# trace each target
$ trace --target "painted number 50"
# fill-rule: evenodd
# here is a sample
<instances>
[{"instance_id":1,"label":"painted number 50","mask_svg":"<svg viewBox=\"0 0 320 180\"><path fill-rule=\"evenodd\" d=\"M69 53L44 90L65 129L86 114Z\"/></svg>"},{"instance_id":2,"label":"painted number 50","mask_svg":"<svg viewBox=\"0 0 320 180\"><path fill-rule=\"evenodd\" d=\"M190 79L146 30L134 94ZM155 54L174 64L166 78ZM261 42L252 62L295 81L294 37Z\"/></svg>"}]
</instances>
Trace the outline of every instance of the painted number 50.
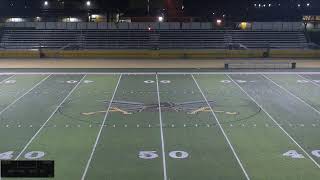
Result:
<instances>
[{"instance_id":1,"label":"painted number 50","mask_svg":"<svg viewBox=\"0 0 320 180\"><path fill-rule=\"evenodd\" d=\"M154 159L159 157L159 154L158 156L157 151L140 151L138 156L140 157L138 158L145 159ZM188 157L190 155L187 152L183 151L172 151L170 152L169 153L169 157L176 159L184 159Z\"/></svg>"}]
</instances>

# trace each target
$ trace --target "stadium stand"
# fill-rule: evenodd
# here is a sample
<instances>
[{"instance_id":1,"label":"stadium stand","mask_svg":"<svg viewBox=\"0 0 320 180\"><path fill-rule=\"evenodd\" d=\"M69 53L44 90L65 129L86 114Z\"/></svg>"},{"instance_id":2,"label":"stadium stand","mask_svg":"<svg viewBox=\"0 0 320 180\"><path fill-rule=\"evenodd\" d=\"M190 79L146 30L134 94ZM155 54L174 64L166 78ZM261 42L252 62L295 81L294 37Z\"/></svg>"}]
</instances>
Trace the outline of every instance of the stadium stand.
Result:
<instances>
[{"instance_id":1,"label":"stadium stand","mask_svg":"<svg viewBox=\"0 0 320 180\"><path fill-rule=\"evenodd\" d=\"M209 30L174 30L176 31L168 30L161 30L163 31L159 31L160 37L159 41L159 45L160 49L211 49L222 49L226 47L225 36L225 31Z\"/></svg>"},{"instance_id":2,"label":"stadium stand","mask_svg":"<svg viewBox=\"0 0 320 180\"><path fill-rule=\"evenodd\" d=\"M277 48L279 49L306 48L308 44L304 33L300 31L245 31L237 30L229 31L205 29L186 29L164 30L149 30L113 29L102 30L100 29L72 30L60 29L20 29L13 28L4 30L1 40L1 46L7 49L36 49L40 48L47 49L227 49L239 49L243 48L248 49Z\"/></svg>"},{"instance_id":3,"label":"stadium stand","mask_svg":"<svg viewBox=\"0 0 320 180\"><path fill-rule=\"evenodd\" d=\"M308 43L305 36L302 32L298 31L231 31L229 32L231 35L233 44L241 44L248 48L263 48L267 47L274 48L288 49L293 48L306 48Z\"/></svg>"}]
</instances>

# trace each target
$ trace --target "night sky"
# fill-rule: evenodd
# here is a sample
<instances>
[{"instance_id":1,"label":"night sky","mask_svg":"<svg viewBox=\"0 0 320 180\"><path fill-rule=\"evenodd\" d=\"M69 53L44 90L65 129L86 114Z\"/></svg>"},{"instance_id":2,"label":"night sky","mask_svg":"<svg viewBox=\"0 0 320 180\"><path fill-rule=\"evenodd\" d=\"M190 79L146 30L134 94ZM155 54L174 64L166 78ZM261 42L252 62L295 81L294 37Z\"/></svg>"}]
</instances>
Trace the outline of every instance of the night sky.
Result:
<instances>
[{"instance_id":1,"label":"night sky","mask_svg":"<svg viewBox=\"0 0 320 180\"><path fill-rule=\"evenodd\" d=\"M150 0L153 13L153 15L159 13L159 9L163 9L165 1L183 1L184 9L184 16L195 16L208 17L214 13L220 16L224 14L228 15L232 14L240 17L244 17L253 12L259 15L264 16L269 13L271 15L286 16L290 17L291 13L298 11L306 11L317 10L319 14L320 0ZM114 9L119 10L119 12L130 13L134 11L140 15L146 15L146 4L147 0L91 0L93 8L102 9ZM12 12L12 9L20 9L19 11L23 14L23 9L31 11L34 9L39 9L43 8L43 2L46 0L0 0L0 11L6 12L4 11ZM64 2L63 9L76 9L76 6L85 10L85 2L88 0L48 0L50 4L50 8L61 7L58 3ZM265 4L268 6L269 3L273 4L271 8L255 8L253 4ZM299 10L296 5L301 3L302 6ZM307 8L305 7L307 3L311 3L311 6ZM281 9L276 5L281 4Z\"/></svg>"}]
</instances>

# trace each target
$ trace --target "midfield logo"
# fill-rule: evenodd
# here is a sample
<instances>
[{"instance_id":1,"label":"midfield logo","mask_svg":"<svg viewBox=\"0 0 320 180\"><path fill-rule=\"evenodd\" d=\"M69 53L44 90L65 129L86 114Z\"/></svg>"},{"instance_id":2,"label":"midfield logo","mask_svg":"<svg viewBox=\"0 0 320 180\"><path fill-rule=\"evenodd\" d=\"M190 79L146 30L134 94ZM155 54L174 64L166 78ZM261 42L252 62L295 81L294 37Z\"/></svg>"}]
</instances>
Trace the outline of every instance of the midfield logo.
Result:
<instances>
[{"instance_id":1,"label":"midfield logo","mask_svg":"<svg viewBox=\"0 0 320 180\"><path fill-rule=\"evenodd\" d=\"M162 113L163 112L185 112L188 114L197 114L203 112L210 112L211 110L206 101L192 101L190 102L177 103L169 102L164 102L160 104ZM135 113L144 112L158 112L159 110L159 105L156 103L150 104L146 104L138 102L120 101L113 101L109 110L109 112L116 112L121 113L124 115L130 115ZM99 113L106 113L106 111L95 111L97 112L92 112L80 113L83 115L93 115ZM215 111L213 112L218 113L224 113L230 115L236 115L239 113L235 112ZM214 101L208 101L208 102L212 108L214 107L215 103ZM104 103L108 106L110 102L108 101L104 101Z\"/></svg>"}]
</instances>

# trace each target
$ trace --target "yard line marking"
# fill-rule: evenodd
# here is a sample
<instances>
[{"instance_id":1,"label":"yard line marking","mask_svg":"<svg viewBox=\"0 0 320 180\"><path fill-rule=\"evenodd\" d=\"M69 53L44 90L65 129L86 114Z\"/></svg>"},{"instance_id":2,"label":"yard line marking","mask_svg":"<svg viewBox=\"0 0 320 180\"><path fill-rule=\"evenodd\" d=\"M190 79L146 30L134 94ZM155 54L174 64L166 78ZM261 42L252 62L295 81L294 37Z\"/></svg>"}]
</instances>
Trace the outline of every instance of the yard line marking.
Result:
<instances>
[{"instance_id":1,"label":"yard line marking","mask_svg":"<svg viewBox=\"0 0 320 180\"><path fill-rule=\"evenodd\" d=\"M216 115L207 99L199 85L197 81L194 77L195 76L191 75L194 81L202 95L206 102L208 106L209 107L212 114L216 120L217 123L224 136L227 141L227 142L235 157L243 172L246 177L247 180L250 180L250 178L243 166L241 161L234 149L230 141L223 128L222 127L222 126L219 120Z\"/></svg>"},{"instance_id":2,"label":"yard line marking","mask_svg":"<svg viewBox=\"0 0 320 180\"><path fill-rule=\"evenodd\" d=\"M320 84L315 83L312 79L309 79L300 75L301 74L297 74L297 75L305 80L307 80L313 84L314 85L320 87Z\"/></svg>"},{"instance_id":3,"label":"yard line marking","mask_svg":"<svg viewBox=\"0 0 320 180\"><path fill-rule=\"evenodd\" d=\"M8 80L15 76L15 74L12 75L5 79L0 82L0 84L7 81Z\"/></svg>"},{"instance_id":4,"label":"yard line marking","mask_svg":"<svg viewBox=\"0 0 320 180\"><path fill-rule=\"evenodd\" d=\"M163 130L163 126L161 110L161 104L159 88L158 74L156 74L156 83L157 89L158 105L159 115L160 127L161 143L162 148L163 164L163 172L164 180L167 180L167 170L166 163L165 152L164 143Z\"/></svg>"},{"instance_id":5,"label":"yard line marking","mask_svg":"<svg viewBox=\"0 0 320 180\"><path fill-rule=\"evenodd\" d=\"M265 109L250 95L237 83L228 75L226 74L227 77L235 84L240 88L242 92L243 92L263 111L264 111L269 118L284 132L294 144L300 148L317 167L320 168L320 166L307 152L292 136L282 127L281 126Z\"/></svg>"},{"instance_id":6,"label":"yard line marking","mask_svg":"<svg viewBox=\"0 0 320 180\"><path fill-rule=\"evenodd\" d=\"M95 143L93 147L92 151L86 165L85 169L81 178L81 180L84 180L88 170L94 154L96 148L102 132L104 126L112 104L114 98L119 85L120 81L122 77L122 73L119 78L116 86L113 93L112 97L110 101L106 112L101 126L95 141Z\"/></svg>"},{"instance_id":7,"label":"yard line marking","mask_svg":"<svg viewBox=\"0 0 320 180\"><path fill-rule=\"evenodd\" d=\"M69 93L56 108L49 117L42 125L34 135L25 146L23 149L15 159L16 160L18 160L20 157L29 146L36 137L44 127L54 115L62 105L67 99L81 83L84 79L87 76L85 75L84 75L81 80L77 83Z\"/></svg>"},{"instance_id":8,"label":"yard line marking","mask_svg":"<svg viewBox=\"0 0 320 180\"><path fill-rule=\"evenodd\" d=\"M25 93L11 103L3 109L0 111L0 115L9 108L22 98L38 86L52 75L48 75L30 89Z\"/></svg>"},{"instance_id":9,"label":"yard line marking","mask_svg":"<svg viewBox=\"0 0 320 180\"><path fill-rule=\"evenodd\" d=\"M320 111L315 108L305 101L288 90L274 81L270 78L263 74L261 75L270 81L278 87L285 91L289 94L297 99L306 105L310 108L315 111L320 115Z\"/></svg>"}]
</instances>

